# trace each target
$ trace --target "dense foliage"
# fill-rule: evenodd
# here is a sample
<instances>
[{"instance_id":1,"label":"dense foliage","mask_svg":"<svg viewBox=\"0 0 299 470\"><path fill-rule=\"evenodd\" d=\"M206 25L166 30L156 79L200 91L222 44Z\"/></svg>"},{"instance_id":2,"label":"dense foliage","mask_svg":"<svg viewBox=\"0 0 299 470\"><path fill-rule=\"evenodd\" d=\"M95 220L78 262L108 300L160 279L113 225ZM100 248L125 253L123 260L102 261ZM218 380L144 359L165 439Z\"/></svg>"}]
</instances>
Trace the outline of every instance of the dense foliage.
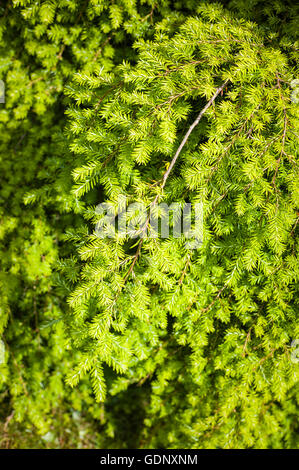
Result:
<instances>
[{"instance_id":1,"label":"dense foliage","mask_svg":"<svg viewBox=\"0 0 299 470\"><path fill-rule=\"evenodd\" d=\"M274 2L270 6L258 1L211 2L155 0L29 1L2 2L0 26L1 45L0 76L5 85L5 103L0 105L1 146L0 231L0 335L5 355L0 365L1 443L3 447L120 447L205 448L298 447L298 363L292 359L291 341L298 338L298 263L297 259L298 189L297 141L298 137L298 11L292 2ZM94 230L100 218L95 206L108 201L117 212L132 203L142 203L155 210L159 203L203 203L202 245L192 250L182 238L137 238L119 236L99 239ZM129 210L128 216L144 235L150 226ZM187 141L180 150L185 135L192 129Z\"/></svg>"}]
</instances>

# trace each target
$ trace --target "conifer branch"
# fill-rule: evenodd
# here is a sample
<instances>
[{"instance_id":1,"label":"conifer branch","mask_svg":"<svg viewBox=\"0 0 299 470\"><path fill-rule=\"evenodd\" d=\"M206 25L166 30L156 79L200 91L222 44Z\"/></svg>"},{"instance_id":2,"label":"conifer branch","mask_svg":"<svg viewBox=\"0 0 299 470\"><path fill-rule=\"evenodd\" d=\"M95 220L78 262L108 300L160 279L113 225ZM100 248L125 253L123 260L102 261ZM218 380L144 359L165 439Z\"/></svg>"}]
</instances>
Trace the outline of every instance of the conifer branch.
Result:
<instances>
[{"instance_id":1,"label":"conifer branch","mask_svg":"<svg viewBox=\"0 0 299 470\"><path fill-rule=\"evenodd\" d=\"M124 278L124 282L125 284L128 278L132 272L140 254L143 242L144 239L142 238L139 243L138 246L137 250L132 263L125 277Z\"/></svg>"},{"instance_id":2,"label":"conifer branch","mask_svg":"<svg viewBox=\"0 0 299 470\"><path fill-rule=\"evenodd\" d=\"M215 92L211 98L200 112L195 120L191 125L186 133L173 158L167 170L164 174L162 179L162 183L160 187L162 193L168 178L174 166L188 139L194 128L198 125L204 114L214 102L217 97L222 91L225 87L229 81L229 78L223 82L221 86L217 88ZM143 242L143 237L139 243L133 262L129 270L124 279L124 284L132 272L137 261L140 255ZM150 219L150 213L143 227L140 231L141 235L146 231L149 225ZM150 206L153 208L157 203L161 194L157 194Z\"/></svg>"},{"instance_id":3,"label":"conifer branch","mask_svg":"<svg viewBox=\"0 0 299 470\"><path fill-rule=\"evenodd\" d=\"M286 108L283 104L284 124L284 125L282 137L282 147L280 155L277 161L277 163L274 175L272 181L274 188L276 188L275 182L282 157L283 153L284 155L284 150L286 137L288 120L287 115ZM277 85L279 89L280 98L284 103L284 98L281 92L280 78L279 77L278 72L276 75L277 81Z\"/></svg>"},{"instance_id":4,"label":"conifer branch","mask_svg":"<svg viewBox=\"0 0 299 470\"><path fill-rule=\"evenodd\" d=\"M188 139L190 135L194 129L199 123L205 113L214 102L219 94L225 87L229 81L228 79L219 87L218 87L211 99L207 103L198 115L194 122L191 125L186 133L173 158L168 168L163 177L161 188L163 192L167 180L176 162Z\"/></svg>"},{"instance_id":5,"label":"conifer branch","mask_svg":"<svg viewBox=\"0 0 299 470\"><path fill-rule=\"evenodd\" d=\"M242 130L244 129L246 125L254 115L263 103L259 103L254 109L248 118L245 119L239 130L234 136L231 141L227 146L225 149L223 154L218 158L216 163L211 169L211 173L207 181L207 185L209 183L212 178L213 175L218 168L219 166L220 161L226 156L228 152L234 144L241 134Z\"/></svg>"}]
</instances>

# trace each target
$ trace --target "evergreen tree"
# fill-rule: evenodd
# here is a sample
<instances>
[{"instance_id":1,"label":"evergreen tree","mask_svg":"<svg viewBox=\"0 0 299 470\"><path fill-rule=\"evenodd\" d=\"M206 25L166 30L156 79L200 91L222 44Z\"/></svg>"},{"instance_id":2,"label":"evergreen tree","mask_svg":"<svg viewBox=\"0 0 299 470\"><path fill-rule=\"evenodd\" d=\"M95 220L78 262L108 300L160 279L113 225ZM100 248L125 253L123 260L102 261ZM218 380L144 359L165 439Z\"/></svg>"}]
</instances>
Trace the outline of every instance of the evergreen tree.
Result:
<instances>
[{"instance_id":1,"label":"evergreen tree","mask_svg":"<svg viewBox=\"0 0 299 470\"><path fill-rule=\"evenodd\" d=\"M135 2L130 0L73 2L6 1L0 28L2 36L1 68L5 85L6 106L0 105L1 135L1 303L0 330L6 352L0 375L4 447L10 428L17 446L65 446L197 448L297 447L298 365L292 358L291 340L298 338L298 263L297 259L298 189L297 143L298 129L296 8L279 3L263 9L258 1L248 1L240 13L241 1L224 2L226 9L214 2ZM203 204L202 244L193 250L183 237L148 238L151 221L140 217L129 204L140 203L158 215L159 203ZM128 205L127 217L140 234L99 238L94 229L102 221L96 205L105 202L113 207L116 216ZM24 444L18 433L33 426L42 437Z\"/></svg>"}]
</instances>

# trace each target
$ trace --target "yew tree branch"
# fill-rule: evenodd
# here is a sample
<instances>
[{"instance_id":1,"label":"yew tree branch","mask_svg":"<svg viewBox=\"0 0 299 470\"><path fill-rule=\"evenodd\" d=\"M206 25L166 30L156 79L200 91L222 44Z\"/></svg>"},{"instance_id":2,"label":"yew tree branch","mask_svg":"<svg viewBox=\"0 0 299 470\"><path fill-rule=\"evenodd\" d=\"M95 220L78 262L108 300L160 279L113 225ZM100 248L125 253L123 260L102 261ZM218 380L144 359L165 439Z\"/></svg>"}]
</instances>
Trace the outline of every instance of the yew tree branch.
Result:
<instances>
[{"instance_id":1,"label":"yew tree branch","mask_svg":"<svg viewBox=\"0 0 299 470\"><path fill-rule=\"evenodd\" d=\"M229 80L227 79L220 87L216 89L215 93L200 112L195 120L191 125L186 133L173 158L168 168L163 177L161 188L163 190L170 173L172 170L177 160L187 141L190 135L194 129L199 123L205 113L213 103L219 94L224 89L227 84Z\"/></svg>"},{"instance_id":2,"label":"yew tree branch","mask_svg":"<svg viewBox=\"0 0 299 470\"><path fill-rule=\"evenodd\" d=\"M221 86L217 88L215 92L211 98L200 112L195 120L191 125L185 135L174 156L166 172L164 174L160 188L162 192L166 184L168 178L175 164L187 141L190 135L194 129L198 124L202 118L204 114L209 108L213 103L217 97L223 90L227 84L229 80L227 79ZM140 255L143 242L143 238L141 238L133 261L127 273L124 278L124 282L125 284L130 275L133 271L135 265ZM147 229L150 221L150 214L145 223L140 232L140 233L144 233ZM154 207L158 201L160 196L158 193L155 198L151 203L151 207Z\"/></svg>"}]
</instances>

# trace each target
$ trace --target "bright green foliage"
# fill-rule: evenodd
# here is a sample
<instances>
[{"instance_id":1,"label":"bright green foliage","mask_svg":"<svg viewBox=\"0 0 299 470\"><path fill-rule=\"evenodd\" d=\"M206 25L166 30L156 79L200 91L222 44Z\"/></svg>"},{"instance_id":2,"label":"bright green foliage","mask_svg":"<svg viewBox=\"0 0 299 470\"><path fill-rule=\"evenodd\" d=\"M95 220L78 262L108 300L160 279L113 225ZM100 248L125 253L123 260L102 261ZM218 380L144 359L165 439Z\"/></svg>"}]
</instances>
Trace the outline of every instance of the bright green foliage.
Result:
<instances>
[{"instance_id":1,"label":"bright green foliage","mask_svg":"<svg viewBox=\"0 0 299 470\"><path fill-rule=\"evenodd\" d=\"M2 43L1 68L6 87L6 104L0 108L1 134L1 294L0 330L6 349L5 363L0 366L3 415L13 417L11 429L35 428L44 437L38 445L70 446L196 448L297 447L296 434L298 403L298 364L291 360L291 342L298 337L298 263L297 259L298 189L297 141L298 137L298 105L296 97L296 9L289 8L290 26L281 28L276 11L286 15L286 8L277 3L270 9L256 9L257 1L246 2L243 15L235 9L244 2L229 2L231 13L213 2L140 2L121 0L114 2L29 2L8 2L1 20ZM119 200L125 204L139 202L155 208L158 202L204 203L203 245L195 250L186 248L185 239L169 238L98 238L93 231L99 219L94 207L103 201L113 203L117 213ZM208 102L207 109L172 167L170 163L191 124ZM94 433L95 439L79 435L82 427L87 436ZM249 21L263 19L263 28ZM70 430L68 436L62 435L61 426ZM217 86L223 90L214 96Z\"/></svg>"},{"instance_id":2,"label":"bright green foliage","mask_svg":"<svg viewBox=\"0 0 299 470\"><path fill-rule=\"evenodd\" d=\"M83 417L90 413L97 418L102 412L97 405L93 406L94 396L89 384L72 393L64 384L64 376L72 369L76 354L68 350L66 337L61 321L67 310L65 299L59 292L55 293L52 274L54 262L58 260L58 251L62 255L69 253L68 247L62 245L62 235L68 226L76 226L80 203L71 193L71 166L73 158L68 151L63 134L67 101L63 93L64 86L78 69L91 71L100 66L108 70L122 60L124 48L128 58L136 53L130 48L134 38L150 33L154 19L164 16L178 18L179 12L170 12L167 0L154 9L151 1L140 4L130 1L117 3L123 12L123 23L118 27L112 24L116 5L110 7L108 2L59 1L51 2L16 1L1 3L0 35L1 39L0 78L5 82L5 105L0 104L1 141L0 173L1 177L0 200L1 225L0 230L1 269L0 278L1 313L0 318L0 336L5 327L6 363L1 365L0 380L3 392L3 415L13 416L15 421L24 421L30 430L34 424L40 434L45 434L54 426L54 435L60 434L67 425L55 428L57 409L69 420L70 410L79 410Z\"/></svg>"}]
</instances>

